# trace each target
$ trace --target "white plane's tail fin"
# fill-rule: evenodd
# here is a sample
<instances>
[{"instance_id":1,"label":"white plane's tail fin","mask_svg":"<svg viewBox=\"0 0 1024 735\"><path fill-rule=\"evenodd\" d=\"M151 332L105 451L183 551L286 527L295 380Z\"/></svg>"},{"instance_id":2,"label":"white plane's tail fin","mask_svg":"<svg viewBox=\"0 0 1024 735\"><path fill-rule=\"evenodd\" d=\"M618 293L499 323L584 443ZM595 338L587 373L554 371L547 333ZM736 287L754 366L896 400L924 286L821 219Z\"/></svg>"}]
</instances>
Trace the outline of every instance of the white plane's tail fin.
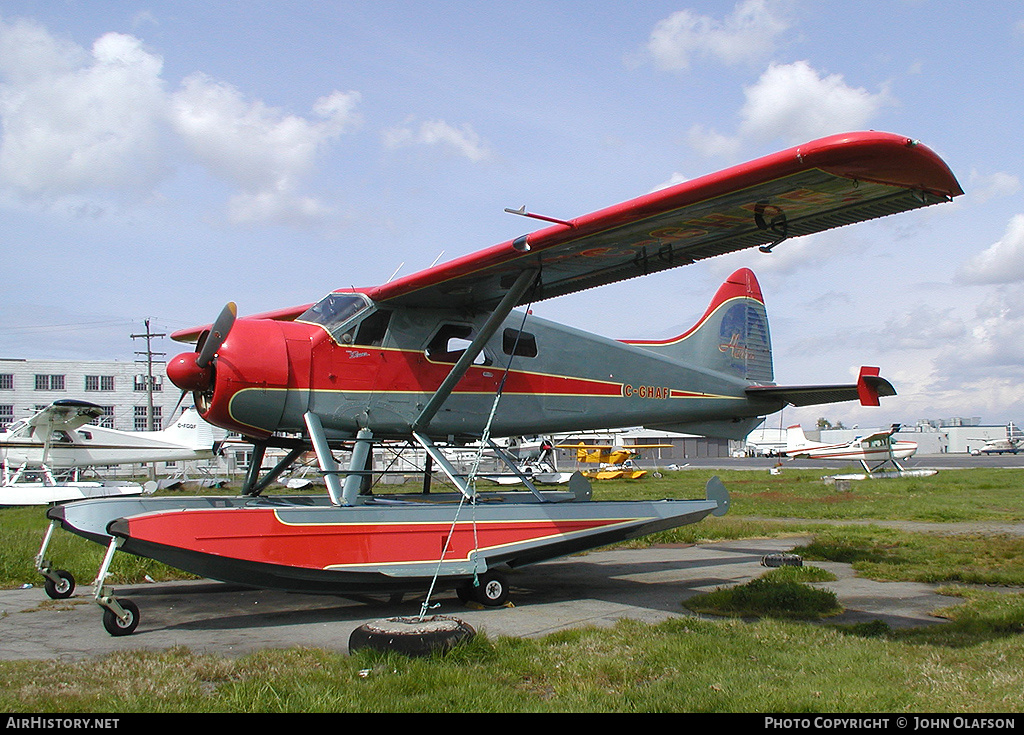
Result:
<instances>
[{"instance_id":1,"label":"white plane's tail fin","mask_svg":"<svg viewBox=\"0 0 1024 735\"><path fill-rule=\"evenodd\" d=\"M213 427L201 418L195 408L188 408L168 428L156 433L160 435L162 439L175 444L179 444L194 449L212 449L215 441Z\"/></svg>"},{"instance_id":2,"label":"white plane's tail fin","mask_svg":"<svg viewBox=\"0 0 1024 735\"><path fill-rule=\"evenodd\" d=\"M786 453L808 448L811 444L806 437L802 428L799 424L787 428L786 441Z\"/></svg>"}]
</instances>

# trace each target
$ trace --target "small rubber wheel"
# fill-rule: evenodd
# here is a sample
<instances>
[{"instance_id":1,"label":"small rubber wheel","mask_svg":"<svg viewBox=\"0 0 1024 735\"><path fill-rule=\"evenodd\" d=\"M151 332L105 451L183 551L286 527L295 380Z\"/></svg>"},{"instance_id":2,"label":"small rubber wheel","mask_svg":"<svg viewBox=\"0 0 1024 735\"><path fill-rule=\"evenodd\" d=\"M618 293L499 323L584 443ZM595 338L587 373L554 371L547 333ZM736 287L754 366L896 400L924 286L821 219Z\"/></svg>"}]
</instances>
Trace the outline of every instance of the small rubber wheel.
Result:
<instances>
[{"instance_id":1,"label":"small rubber wheel","mask_svg":"<svg viewBox=\"0 0 1024 735\"><path fill-rule=\"evenodd\" d=\"M73 593L76 586L76 582L72 574L64 570L57 570L53 573L60 579L56 581L48 577L44 580L44 589L47 595L52 599L65 599L70 597Z\"/></svg>"},{"instance_id":2,"label":"small rubber wheel","mask_svg":"<svg viewBox=\"0 0 1024 735\"><path fill-rule=\"evenodd\" d=\"M410 656L425 656L437 652L442 653L475 636L475 630L468 624L458 619L445 616L432 616L427 618L411 617L388 618L381 620L369 621L353 631L349 640L350 654L362 649L369 649L384 652L391 651Z\"/></svg>"},{"instance_id":3,"label":"small rubber wheel","mask_svg":"<svg viewBox=\"0 0 1024 735\"><path fill-rule=\"evenodd\" d=\"M103 624L108 633L113 636L124 636L132 634L137 627L140 619L139 610L136 604L130 600L119 600L118 602L128 615L127 620L123 620L116 615L112 610L104 607L103 620Z\"/></svg>"},{"instance_id":4,"label":"small rubber wheel","mask_svg":"<svg viewBox=\"0 0 1024 735\"><path fill-rule=\"evenodd\" d=\"M491 570L479 575L475 581L468 582L459 592L460 599L476 602L487 607L500 607L505 605L508 601L510 593L507 581L504 575L496 571Z\"/></svg>"}]
</instances>

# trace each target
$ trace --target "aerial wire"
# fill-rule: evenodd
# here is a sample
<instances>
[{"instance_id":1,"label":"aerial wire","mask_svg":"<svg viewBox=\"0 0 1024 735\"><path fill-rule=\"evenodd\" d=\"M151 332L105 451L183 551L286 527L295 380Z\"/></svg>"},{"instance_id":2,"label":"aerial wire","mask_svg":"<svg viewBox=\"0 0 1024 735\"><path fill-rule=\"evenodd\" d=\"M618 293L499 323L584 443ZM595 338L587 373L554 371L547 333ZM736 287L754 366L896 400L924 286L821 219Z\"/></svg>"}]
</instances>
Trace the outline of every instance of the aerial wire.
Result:
<instances>
[{"instance_id":1,"label":"aerial wire","mask_svg":"<svg viewBox=\"0 0 1024 735\"><path fill-rule=\"evenodd\" d=\"M474 542L470 557L473 561L473 586L479 586L479 571L476 561L479 551L478 527L476 513L476 500L475 483L484 448L490 439L490 432L500 399L503 392L526 320L530 312L528 304L507 361L493 401L491 409L480 440L478 450L467 479L467 485L474 489L471 505L473 509L472 523ZM421 607L420 618L422 620L430 606L430 599L440 573L440 569L454 535L459 516L467 499L464 492L454 517L426 596Z\"/></svg>"}]
</instances>

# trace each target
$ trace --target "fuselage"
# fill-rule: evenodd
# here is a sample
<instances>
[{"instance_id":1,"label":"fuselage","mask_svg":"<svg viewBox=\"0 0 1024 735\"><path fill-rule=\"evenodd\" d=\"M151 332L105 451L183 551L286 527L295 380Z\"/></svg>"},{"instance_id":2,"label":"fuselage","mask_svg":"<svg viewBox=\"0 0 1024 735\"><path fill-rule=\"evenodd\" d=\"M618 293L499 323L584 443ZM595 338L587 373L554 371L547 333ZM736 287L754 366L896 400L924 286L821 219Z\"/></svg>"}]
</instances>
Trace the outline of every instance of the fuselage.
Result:
<instances>
[{"instance_id":1,"label":"fuselage","mask_svg":"<svg viewBox=\"0 0 1024 735\"><path fill-rule=\"evenodd\" d=\"M909 458L916 453L918 446L915 442L895 440L880 439L870 442L863 442L859 440L848 443L831 445L827 444L819 444L786 451L786 455L793 457L804 457L812 459L831 460L880 461L893 459L897 460Z\"/></svg>"},{"instance_id":2,"label":"fuselage","mask_svg":"<svg viewBox=\"0 0 1024 735\"><path fill-rule=\"evenodd\" d=\"M0 433L0 459L10 467L39 467L43 465L57 469L139 463L181 461L213 458L212 444L194 447L171 443L163 438L163 432L125 432L92 425L73 430L54 431L49 439L39 431L31 431L29 426L15 426L8 432Z\"/></svg>"},{"instance_id":3,"label":"fuselage","mask_svg":"<svg viewBox=\"0 0 1024 735\"><path fill-rule=\"evenodd\" d=\"M323 301L294 322L239 318L218 352L211 387L198 395L197 405L208 422L259 439L274 433L302 432L305 412L318 414L329 436L345 438L366 427L378 437L407 437L421 411L487 318L487 314L472 315L437 309L379 308L359 293L335 293L338 303L331 307ZM743 392L750 382L667 357L644 348L595 335L513 311L492 337L423 432L437 438L478 439L489 419L497 396L500 401L489 426L492 437L641 425L682 425L715 421L731 436L744 436L754 420L771 410L748 399Z\"/></svg>"}]
</instances>

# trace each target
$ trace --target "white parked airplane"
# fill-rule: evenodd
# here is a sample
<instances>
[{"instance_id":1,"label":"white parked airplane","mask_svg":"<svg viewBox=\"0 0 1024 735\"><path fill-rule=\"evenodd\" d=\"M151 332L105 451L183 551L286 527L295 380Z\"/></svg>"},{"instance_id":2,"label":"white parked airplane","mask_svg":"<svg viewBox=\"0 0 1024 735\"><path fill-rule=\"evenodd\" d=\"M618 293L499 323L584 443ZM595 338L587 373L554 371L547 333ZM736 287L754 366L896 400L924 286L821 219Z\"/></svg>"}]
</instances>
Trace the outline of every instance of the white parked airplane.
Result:
<instances>
[{"instance_id":1,"label":"white parked airplane","mask_svg":"<svg viewBox=\"0 0 1024 735\"><path fill-rule=\"evenodd\" d=\"M547 485L568 483L574 473L568 472L560 472L557 468L555 446L549 437L509 437L506 449L509 455L515 459L517 464L517 474L524 476L534 483ZM489 478L500 484L505 485L523 484L523 479L514 475Z\"/></svg>"},{"instance_id":2,"label":"white parked airplane","mask_svg":"<svg viewBox=\"0 0 1024 735\"><path fill-rule=\"evenodd\" d=\"M1001 439L994 439L986 440L983 446L979 449L972 449L970 453L975 456L983 454L996 454L1011 453L1015 455L1019 452L1024 451L1024 435L1011 421L1006 428L1006 437Z\"/></svg>"},{"instance_id":3,"label":"white parked airplane","mask_svg":"<svg viewBox=\"0 0 1024 735\"><path fill-rule=\"evenodd\" d=\"M867 473L871 474L890 462L902 473L903 467L896 461L908 458L916 453L918 446L916 442L897 440L893 436L899 430L899 425L895 424L891 428L860 437L845 443L831 444L811 441L807 439L800 425L787 427L787 443L784 454L791 458L807 458L811 459L859 461ZM869 466L869 462L875 462L874 466Z\"/></svg>"},{"instance_id":4,"label":"white parked airplane","mask_svg":"<svg viewBox=\"0 0 1024 735\"><path fill-rule=\"evenodd\" d=\"M205 459L214 457L215 446L213 428L199 417L195 409L187 409L167 430L128 432L87 424L104 413L102 407L76 399L57 400L28 419L16 421L5 431L0 431L0 460L3 472L0 484L0 505L43 504L104 495L142 494L145 488L135 483L89 482L58 482L54 472L98 466ZM38 475L39 480L29 481L28 475Z\"/></svg>"}]
</instances>

